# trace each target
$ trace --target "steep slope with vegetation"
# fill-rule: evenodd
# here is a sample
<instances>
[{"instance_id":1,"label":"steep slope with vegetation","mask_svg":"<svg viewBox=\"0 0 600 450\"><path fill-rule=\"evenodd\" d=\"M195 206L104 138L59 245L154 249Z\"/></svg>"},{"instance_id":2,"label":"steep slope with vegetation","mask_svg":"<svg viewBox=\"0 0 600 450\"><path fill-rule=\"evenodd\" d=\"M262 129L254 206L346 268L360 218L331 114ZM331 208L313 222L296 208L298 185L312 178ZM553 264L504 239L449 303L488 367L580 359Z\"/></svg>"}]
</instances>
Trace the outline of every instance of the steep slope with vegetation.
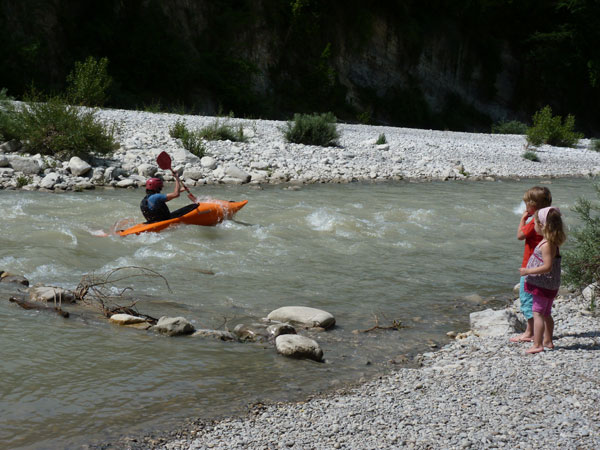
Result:
<instances>
[{"instance_id":1,"label":"steep slope with vegetation","mask_svg":"<svg viewBox=\"0 0 600 450\"><path fill-rule=\"evenodd\" d=\"M450 4L437 0L425 3L414 0L383 2L296 0L218 0L208 1L110 0L88 4L73 0L3 0L0 4L0 58L4 69L0 74L0 87L6 87L10 95L19 98L33 85L46 92L63 91L66 77L77 63L89 57L106 58L113 81L106 106L211 113L234 111L237 116L288 118L294 114L331 111L342 120L458 130L488 130L491 123L499 120L526 119L547 103L559 115L575 114L580 131L597 132L597 108L600 98L600 56L593 46L600 41L600 3L587 0L535 0L527 2L480 0Z\"/></svg>"}]
</instances>

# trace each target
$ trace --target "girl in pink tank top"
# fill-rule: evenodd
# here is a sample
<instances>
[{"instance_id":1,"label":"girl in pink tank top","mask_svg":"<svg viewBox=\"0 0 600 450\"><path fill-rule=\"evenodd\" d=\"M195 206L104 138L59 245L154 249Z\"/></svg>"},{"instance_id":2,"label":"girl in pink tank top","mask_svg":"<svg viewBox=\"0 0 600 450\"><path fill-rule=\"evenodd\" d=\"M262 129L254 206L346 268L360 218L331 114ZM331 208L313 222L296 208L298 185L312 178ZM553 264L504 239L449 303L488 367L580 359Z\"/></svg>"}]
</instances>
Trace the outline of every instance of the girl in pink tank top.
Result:
<instances>
[{"instance_id":1,"label":"girl in pink tank top","mask_svg":"<svg viewBox=\"0 0 600 450\"><path fill-rule=\"evenodd\" d=\"M541 352L546 348L554 348L552 340L554 324L551 314L552 304L560 286L561 260L559 249L566 239L560 211L557 207L549 207L538 210L535 214L535 228L538 233L544 236L544 240L540 242L529 259L526 267L520 269L521 276L525 276L525 290L533 295L533 308L534 329L533 346L526 351L531 354Z\"/></svg>"}]
</instances>

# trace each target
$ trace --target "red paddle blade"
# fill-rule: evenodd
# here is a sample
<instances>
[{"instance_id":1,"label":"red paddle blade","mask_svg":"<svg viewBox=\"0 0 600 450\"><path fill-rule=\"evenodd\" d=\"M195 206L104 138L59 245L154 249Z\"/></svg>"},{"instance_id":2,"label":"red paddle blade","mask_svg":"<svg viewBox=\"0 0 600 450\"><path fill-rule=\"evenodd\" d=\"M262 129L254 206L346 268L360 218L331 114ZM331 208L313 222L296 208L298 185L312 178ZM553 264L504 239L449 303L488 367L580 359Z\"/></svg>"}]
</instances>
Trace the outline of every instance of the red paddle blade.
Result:
<instances>
[{"instance_id":1,"label":"red paddle blade","mask_svg":"<svg viewBox=\"0 0 600 450\"><path fill-rule=\"evenodd\" d=\"M171 162L172 164L171 157L164 151L162 151L158 156L156 161L157 161L158 166L163 170L171 170Z\"/></svg>"}]
</instances>

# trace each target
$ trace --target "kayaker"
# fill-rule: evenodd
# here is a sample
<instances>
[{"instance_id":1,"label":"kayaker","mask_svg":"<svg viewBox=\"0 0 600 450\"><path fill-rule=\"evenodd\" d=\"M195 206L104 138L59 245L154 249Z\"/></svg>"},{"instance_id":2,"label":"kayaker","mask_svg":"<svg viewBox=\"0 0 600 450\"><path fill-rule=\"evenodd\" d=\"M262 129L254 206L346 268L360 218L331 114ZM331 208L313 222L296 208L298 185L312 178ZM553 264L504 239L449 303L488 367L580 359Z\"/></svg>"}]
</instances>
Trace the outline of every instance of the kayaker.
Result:
<instances>
[{"instance_id":1,"label":"kayaker","mask_svg":"<svg viewBox=\"0 0 600 450\"><path fill-rule=\"evenodd\" d=\"M191 211L198 206L194 203L186 206L175 211L171 212L166 204L166 202L178 197L184 189L181 184L178 174L175 172L175 186L174 191L166 195L160 193L163 187L163 181L159 178L154 177L147 180L146 185L146 195L140 204L140 208L147 222L145 223L153 223L179 217Z\"/></svg>"}]
</instances>

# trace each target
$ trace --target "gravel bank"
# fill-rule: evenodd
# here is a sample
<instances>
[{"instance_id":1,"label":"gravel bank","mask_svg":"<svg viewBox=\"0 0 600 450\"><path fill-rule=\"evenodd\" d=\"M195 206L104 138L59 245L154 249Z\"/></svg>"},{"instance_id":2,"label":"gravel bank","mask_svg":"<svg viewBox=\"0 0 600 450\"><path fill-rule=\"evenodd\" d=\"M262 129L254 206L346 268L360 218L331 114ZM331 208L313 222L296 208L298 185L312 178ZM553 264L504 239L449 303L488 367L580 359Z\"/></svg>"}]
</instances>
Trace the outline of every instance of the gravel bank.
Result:
<instances>
[{"instance_id":1,"label":"gravel bank","mask_svg":"<svg viewBox=\"0 0 600 450\"><path fill-rule=\"evenodd\" d=\"M321 147L286 143L283 134L284 122L278 121L174 115L121 110L99 110L96 117L104 123L116 126L116 137L120 147L111 159L96 159L88 166L81 161L61 162L50 157L19 155L18 146L10 144L0 145L0 188L11 189L21 187L31 190L41 189L53 191L91 189L100 185L124 188L141 186L150 175L159 174L170 180L172 174L159 171L156 165L156 156L165 149L172 157L175 167L189 186L225 183L346 183L355 181L426 180L469 179L473 180L518 177L600 176L600 153L589 149L590 141L583 138L575 149L543 146L536 151L541 162L533 162L523 158L526 142L525 137L518 135L497 135L344 124L337 124L340 134L339 147ZM242 143L226 141L206 141L206 158L201 159L184 149L180 141L170 136L170 130L177 121L183 121L191 131L212 124L217 120L236 128L241 126L248 141ZM387 144L376 145L377 138L384 134Z\"/></svg>"},{"instance_id":2,"label":"gravel bank","mask_svg":"<svg viewBox=\"0 0 600 450\"><path fill-rule=\"evenodd\" d=\"M199 422L177 431L167 438L149 437L119 442L118 448L158 448L171 450L192 449L270 448L322 449L411 448L420 449L443 448L600 449L600 364L598 358L600 347L600 316L591 314L587 309L589 303L581 297L556 298L554 316L556 323L555 350L527 356L524 351L529 344L508 344L508 337L469 337L457 340L436 352L421 355L418 361L421 367L399 369L346 392L314 397L304 402L254 406L244 417L234 417L211 422Z\"/></svg>"}]
</instances>

